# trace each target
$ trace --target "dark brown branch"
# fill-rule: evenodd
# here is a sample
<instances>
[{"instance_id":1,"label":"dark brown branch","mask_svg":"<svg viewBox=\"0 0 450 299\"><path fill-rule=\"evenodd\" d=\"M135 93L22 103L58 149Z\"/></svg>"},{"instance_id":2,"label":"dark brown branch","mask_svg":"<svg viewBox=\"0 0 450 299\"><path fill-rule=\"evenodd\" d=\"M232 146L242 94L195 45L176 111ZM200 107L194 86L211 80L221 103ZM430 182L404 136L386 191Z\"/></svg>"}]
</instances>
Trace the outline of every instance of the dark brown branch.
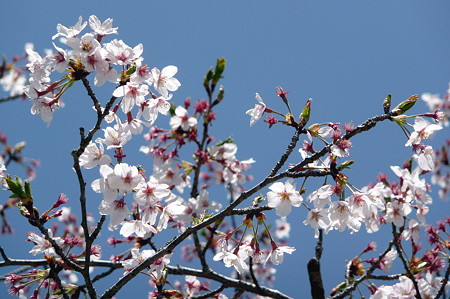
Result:
<instances>
[{"instance_id":1,"label":"dark brown branch","mask_svg":"<svg viewBox=\"0 0 450 299\"><path fill-rule=\"evenodd\" d=\"M47 266L48 264L47 259L13 259L9 258L4 261L0 261L0 267L13 266L27 266L32 267ZM122 263L115 263L110 261L104 260L94 260L90 262L91 266L96 267L104 267L117 269L122 267ZM85 265L85 259L79 259L75 262L80 265Z\"/></svg>"},{"instance_id":2,"label":"dark brown branch","mask_svg":"<svg viewBox=\"0 0 450 299\"><path fill-rule=\"evenodd\" d=\"M50 269L49 278L55 281L59 288L64 299L69 299L69 297L65 290L59 277L59 273L63 268L59 266L55 266L54 264L49 264Z\"/></svg>"},{"instance_id":3,"label":"dark brown branch","mask_svg":"<svg viewBox=\"0 0 450 299\"><path fill-rule=\"evenodd\" d=\"M195 296L191 296L188 298L193 299L206 299L211 298L215 295L221 292L226 288L222 285L217 289L208 293L201 295Z\"/></svg>"},{"instance_id":4,"label":"dark brown branch","mask_svg":"<svg viewBox=\"0 0 450 299\"><path fill-rule=\"evenodd\" d=\"M448 264L447 268L444 278L441 283L441 286L436 296L435 295L435 299L437 299L444 294L444 292L446 288L447 284L449 280L450 272L450 262L449 265Z\"/></svg>"},{"instance_id":5,"label":"dark brown branch","mask_svg":"<svg viewBox=\"0 0 450 299\"><path fill-rule=\"evenodd\" d=\"M382 280L387 281L396 280L400 278L403 274L394 274L392 275L368 275L367 279L378 280Z\"/></svg>"},{"instance_id":6,"label":"dark brown branch","mask_svg":"<svg viewBox=\"0 0 450 299\"><path fill-rule=\"evenodd\" d=\"M380 263L381 261L391 249L394 244L392 240L386 249L383 253L379 255L378 259L366 272L366 273L356 280L351 285L346 288L341 292L333 296L327 298L330 299L340 299L344 298L356 289L356 288L360 283L369 278L369 277L376 269Z\"/></svg>"},{"instance_id":7,"label":"dark brown branch","mask_svg":"<svg viewBox=\"0 0 450 299\"><path fill-rule=\"evenodd\" d=\"M193 232L193 237L196 250L196 251L201 263L203 271L207 272L209 271L209 267L206 260L205 253L200 243L200 241L198 237L198 233L196 231L194 234Z\"/></svg>"},{"instance_id":8,"label":"dark brown branch","mask_svg":"<svg viewBox=\"0 0 450 299\"><path fill-rule=\"evenodd\" d=\"M101 226L105 219L104 216L100 221L92 238L89 234L89 229L87 219L86 196L85 191L86 183L84 179L79 161L80 156L82 155L86 147L88 146L96 132L101 129L101 124L106 116L109 114L109 111L113 104L116 98L112 97L106 105L103 113L101 110L101 106L97 98L91 88L88 80L84 75L81 79L92 101L97 112L97 121L94 127L89 132L87 136L84 135L84 128L80 128L80 144L78 149L72 151L73 163L73 167L76 173L78 179L80 194L79 198L82 217L81 224L84 233L86 246L85 251L86 260L85 261L85 267L81 273L86 283L86 287L91 298L96 298L96 291L91 281L89 272L91 251L93 241L100 231Z\"/></svg>"},{"instance_id":9,"label":"dark brown branch","mask_svg":"<svg viewBox=\"0 0 450 299\"><path fill-rule=\"evenodd\" d=\"M267 296L273 298L290 298L290 297L276 290L271 289L263 286L259 287L253 284L243 281L236 279L230 278L215 272L211 270L207 273L205 273L201 270L184 267L180 267L168 266L168 273L175 275L192 275L197 277L201 277L213 280L222 283L223 288L234 288L256 294L263 296Z\"/></svg>"},{"instance_id":10,"label":"dark brown branch","mask_svg":"<svg viewBox=\"0 0 450 299\"><path fill-rule=\"evenodd\" d=\"M292 137L291 141L286 150L280 159L272 170L269 175L271 177L275 175L280 169L282 167L289 157L293 150L296 146L298 142L299 138L302 133L306 133L306 131L302 129L304 128L302 127L298 127Z\"/></svg>"},{"instance_id":11,"label":"dark brown branch","mask_svg":"<svg viewBox=\"0 0 450 299\"><path fill-rule=\"evenodd\" d=\"M356 135L365 131L367 131L376 126L377 123L386 120L390 119L397 114L391 112L391 113L381 115L370 118L365 121L360 125L350 132L347 133L341 138L346 139L350 139ZM296 172L304 167L308 164L313 162L324 156L327 152L328 153L332 145L331 143L323 148L318 152L317 152L310 157L306 158L301 162L288 170L291 172Z\"/></svg>"},{"instance_id":12,"label":"dark brown branch","mask_svg":"<svg viewBox=\"0 0 450 299\"><path fill-rule=\"evenodd\" d=\"M404 268L408 275L408 277L413 283L416 293L416 298L421 299L422 297L421 298L419 287L417 281L414 276L410 269L407 261L406 260L404 256L403 249L399 243L399 240L400 236L396 229L396 227L392 222L392 230L394 245L397 249L398 255L403 264L403 268Z\"/></svg>"},{"instance_id":13,"label":"dark brown branch","mask_svg":"<svg viewBox=\"0 0 450 299\"><path fill-rule=\"evenodd\" d=\"M249 270L250 276L252 280L252 281L258 289L259 287L260 289L260 286L256 277L253 270L253 258L251 257L249 257Z\"/></svg>"},{"instance_id":14,"label":"dark brown branch","mask_svg":"<svg viewBox=\"0 0 450 299\"><path fill-rule=\"evenodd\" d=\"M0 99L0 103L4 103L5 102L14 100L18 99L25 96L23 95L25 94L20 94L18 95L10 96L3 98Z\"/></svg>"},{"instance_id":15,"label":"dark brown branch","mask_svg":"<svg viewBox=\"0 0 450 299\"><path fill-rule=\"evenodd\" d=\"M315 257L309 260L307 267L311 289L311 294L313 299L325 299L325 293L323 285L321 272L320 265L320 261L323 249L322 245L323 237L323 231L321 228L319 231L319 235L315 249Z\"/></svg>"}]
</instances>

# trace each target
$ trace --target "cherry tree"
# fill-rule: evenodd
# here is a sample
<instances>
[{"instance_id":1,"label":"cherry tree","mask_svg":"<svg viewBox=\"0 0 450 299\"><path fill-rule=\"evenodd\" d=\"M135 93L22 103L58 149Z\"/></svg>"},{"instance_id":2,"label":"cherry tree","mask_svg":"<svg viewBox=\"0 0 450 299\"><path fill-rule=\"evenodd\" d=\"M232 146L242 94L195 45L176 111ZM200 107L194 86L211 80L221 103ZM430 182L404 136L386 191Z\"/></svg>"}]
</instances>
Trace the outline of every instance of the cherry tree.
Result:
<instances>
[{"instance_id":1,"label":"cherry tree","mask_svg":"<svg viewBox=\"0 0 450 299\"><path fill-rule=\"evenodd\" d=\"M148 298L229 298L250 297L291 298L287 294L270 286L276 270L287 255L301 254L288 244L291 226L286 217L296 208L304 211L303 223L317 239L314 257L306 264L313 298L342 298L369 291L372 298L439 298L445 295L450 273L449 258L450 242L448 236L449 217L434 225L426 223L426 216L433 202L429 177L443 200L448 197L450 182L448 142L438 151L426 142L450 123L450 91L442 99L439 95L426 93L421 96L432 112L409 114L420 96L414 95L395 104L390 94L380 101L381 114L368 116L361 124L348 123L344 125L328 120L312 125L309 121L314 105L312 99L306 100L302 111L292 111L287 92L278 86L276 95L284 106L284 112L265 103L262 96L256 92L256 104L246 112L250 127L263 118L268 127L282 126L293 132L282 155L262 181L254 183L250 174L253 158L238 159L238 142L230 138L214 138L213 127L221 102L226 100L224 87L220 85L226 66L226 59L219 58L202 79L207 99L194 102L189 98L181 100L175 95L182 83L176 78L178 68L172 64L161 69L144 64L144 45L130 46L115 37L118 32L111 18L102 22L94 15L87 21L80 20L72 26L57 25L57 31L52 38L53 49L42 55L27 44L24 56L8 63L4 60L0 70L0 82L7 95L0 102L27 97L31 103L31 114L39 116L49 127L64 105L62 99L76 85L82 85L93 109L85 112L97 115L90 129L79 128L79 146L70 153L80 196L72 200L62 193L44 208L31 190L39 162L24 157L25 143L9 146L7 136L0 135L3 151L0 157L0 177L3 186L1 211L3 233L13 233L6 216L16 209L31 228L27 236L32 257L15 258L5 245L0 246L1 267L18 266L17 270L2 276L10 294L25 298L68 298L89 297L111 298L139 275L148 277ZM389 122L405 132L405 147L413 151L407 162L391 166L389 175L379 174L375 183L360 187L353 185L345 169L358 166L351 160L352 140L360 134L368 134L380 122ZM331 290L324 290L320 263L326 234L331 233L388 233L392 236L387 244L361 244L361 252L346 263L342 282ZM134 149L127 144L135 137L143 137L145 143L138 149L146 160L152 159L152 167L131 163L127 158ZM114 254L104 258L100 244L107 230L114 235L106 240ZM13 162L26 167L27 179L9 171ZM96 95L92 86L109 90L109 99L102 99ZM99 202L96 211L89 210L88 200ZM91 181L86 180L86 172L96 172L97 178ZM113 272L124 273L115 281L108 279ZM70 206L80 207L81 215L73 215ZM397 274L391 269L395 262L402 268ZM96 287L100 282L109 284L105 291ZM199 269L188 265L195 259L199 262ZM95 198L88 198L89 187L96 193ZM177 256L181 256L182 264L171 262ZM223 185L223 192L218 192L214 185ZM309 187L309 181L315 181L318 187ZM171 237L162 247L156 244ZM276 216L267 216L272 209Z\"/></svg>"}]
</instances>

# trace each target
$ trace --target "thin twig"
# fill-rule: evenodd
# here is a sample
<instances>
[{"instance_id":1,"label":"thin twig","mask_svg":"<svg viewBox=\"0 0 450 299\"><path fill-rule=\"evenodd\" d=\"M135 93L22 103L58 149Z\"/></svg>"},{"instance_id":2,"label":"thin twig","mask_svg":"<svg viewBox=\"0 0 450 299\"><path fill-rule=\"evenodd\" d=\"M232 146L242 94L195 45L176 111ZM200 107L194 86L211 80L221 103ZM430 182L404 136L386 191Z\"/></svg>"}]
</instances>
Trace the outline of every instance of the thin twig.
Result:
<instances>
[{"instance_id":1,"label":"thin twig","mask_svg":"<svg viewBox=\"0 0 450 299\"><path fill-rule=\"evenodd\" d=\"M25 96L23 95L25 94L18 94L20 95L7 96L9 97L2 98L0 99L0 103L4 103L5 102L15 100L20 98Z\"/></svg>"},{"instance_id":2,"label":"thin twig","mask_svg":"<svg viewBox=\"0 0 450 299\"><path fill-rule=\"evenodd\" d=\"M355 290L358 285L369 277L376 269L382 260L391 249L395 242L391 241L386 249L383 253L379 255L378 260L368 269L364 275L363 275L358 279L354 281L351 285L347 287L341 292L333 296L327 298L330 299L340 299L344 298L348 295Z\"/></svg>"},{"instance_id":3,"label":"thin twig","mask_svg":"<svg viewBox=\"0 0 450 299\"><path fill-rule=\"evenodd\" d=\"M421 299L422 297L421 298L419 287L417 281L414 276L409 267L408 263L405 258L404 256L403 249L400 245L399 242L399 234L396 229L396 227L392 222L392 232L394 239L394 244L396 248L401 261L402 261L403 265L404 268L408 275L408 277L413 283L416 293L416 298Z\"/></svg>"},{"instance_id":4,"label":"thin twig","mask_svg":"<svg viewBox=\"0 0 450 299\"><path fill-rule=\"evenodd\" d=\"M202 270L183 267L168 266L167 269L169 274L178 275L190 275L210 279L222 283L223 288L234 288L238 289L263 296L267 296L273 298L292 298L278 291L262 286L258 288L256 285L240 280L227 277L216 272L212 270L205 274Z\"/></svg>"},{"instance_id":5,"label":"thin twig","mask_svg":"<svg viewBox=\"0 0 450 299\"><path fill-rule=\"evenodd\" d=\"M226 288L222 285L217 289L215 290L202 295L195 296L191 296L188 298L193 299L206 299L211 298L215 295L221 292Z\"/></svg>"}]
</instances>

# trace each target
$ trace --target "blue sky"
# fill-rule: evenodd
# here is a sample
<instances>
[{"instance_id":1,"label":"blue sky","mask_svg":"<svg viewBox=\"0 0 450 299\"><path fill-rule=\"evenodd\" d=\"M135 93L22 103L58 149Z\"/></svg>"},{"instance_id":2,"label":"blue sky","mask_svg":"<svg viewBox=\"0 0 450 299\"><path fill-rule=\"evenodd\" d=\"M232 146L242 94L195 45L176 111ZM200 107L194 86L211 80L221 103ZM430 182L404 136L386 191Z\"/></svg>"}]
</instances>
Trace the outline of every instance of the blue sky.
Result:
<instances>
[{"instance_id":1,"label":"blue sky","mask_svg":"<svg viewBox=\"0 0 450 299\"><path fill-rule=\"evenodd\" d=\"M267 174L289 143L292 130L279 126L270 129L261 121L251 128L245 111L255 104L255 92L259 93L269 107L284 108L274 92L277 85L288 91L294 114L298 115L307 99L313 97L311 122L346 122L351 120L358 124L369 117L382 113L382 100L390 92L395 103L422 92L445 93L450 77L450 44L448 40L450 3L446 1L414 1L405 1L248 1L239 2L199 1L129 1L85 1L74 5L59 1L5 1L0 12L0 53L9 58L22 51L25 43L32 42L41 54L44 48L49 48L58 23L71 27L81 15L85 20L94 13L101 20L113 18L115 27L119 27L119 37L131 46L143 43L145 63L160 68L171 64L179 67L177 77L182 85L174 95L173 102L180 103L189 95L194 100L206 97L201 83L205 72L221 56L228 60L222 84L225 88L225 98L217 114L218 120L213 127L213 134L219 139L234 138L239 148L237 158L242 159L253 157L257 162L251 171L257 183ZM30 103L11 102L2 104L0 111L0 130L9 136L11 143L27 140L27 155L40 160L42 165L32 186L37 197L51 201L62 191L75 200L77 193L76 179L71 169L70 151L76 146L79 126L90 127L94 117L84 91L77 88L64 99L67 106L56 113L50 128L38 117L30 116ZM357 162L348 173L353 184L361 187L375 180L377 173L384 172L393 178L389 165L401 165L411 154L410 149L403 146L406 140L400 129L392 123L383 123L370 132L354 138L351 158ZM288 217L292 227L292 245L298 248L294 255L286 257L285 263L277 268L279 275L274 286L292 296L309 293L306 274L306 262L313 254L314 246L313 231L301 223L306 215L304 211L297 211ZM344 259L350 259L373 238L386 239L382 233L372 237L363 232L355 235L333 232L326 236L323 262L325 286L327 292L344 278ZM27 228L18 226L14 238L1 236L4 241L18 240L15 258L31 249L23 242ZM432 208L434 218L445 216L447 210ZM104 91L95 90L105 97L112 92L112 85L104 85ZM448 130L435 138L432 144L439 144L448 134ZM127 290L143 297L147 288ZM426 106L419 102L413 112L425 112ZM87 177L94 179L99 175L96 171L88 171ZM133 144L137 149L142 141L135 138ZM93 208L99 203L92 192ZM435 207L447 207L436 199ZM137 153L132 159L139 161L143 157Z\"/></svg>"}]
</instances>

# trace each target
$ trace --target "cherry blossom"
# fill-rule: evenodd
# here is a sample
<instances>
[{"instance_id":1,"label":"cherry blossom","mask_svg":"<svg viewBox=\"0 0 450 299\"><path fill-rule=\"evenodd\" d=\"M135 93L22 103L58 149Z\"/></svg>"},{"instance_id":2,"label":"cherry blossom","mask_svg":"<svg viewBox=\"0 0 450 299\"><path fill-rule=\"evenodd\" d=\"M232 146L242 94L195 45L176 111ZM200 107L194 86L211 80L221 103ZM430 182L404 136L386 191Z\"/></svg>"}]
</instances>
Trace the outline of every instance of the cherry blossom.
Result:
<instances>
[{"instance_id":1,"label":"cherry blossom","mask_svg":"<svg viewBox=\"0 0 450 299\"><path fill-rule=\"evenodd\" d=\"M55 250L50 242L44 237L42 237L33 232L27 234L29 240L35 244L34 248L29 253L35 256L42 253L46 255L51 257L55 257L57 255L56 254ZM60 246L60 245L64 244L64 240L59 237L53 237L53 233L49 228L48 230L48 237L56 242L56 244Z\"/></svg>"},{"instance_id":2,"label":"cherry blossom","mask_svg":"<svg viewBox=\"0 0 450 299\"><path fill-rule=\"evenodd\" d=\"M33 100L33 104L31 108L31 114L35 114L39 115L44 122L49 126L53 119L53 112L61 107L61 105L58 100L55 103L54 99L50 98L44 96L39 98L34 101Z\"/></svg>"},{"instance_id":3,"label":"cherry blossom","mask_svg":"<svg viewBox=\"0 0 450 299\"><path fill-rule=\"evenodd\" d=\"M123 112L126 113L130 112L135 105L140 103L144 101L144 97L149 93L148 86L146 85L141 85L132 82L128 82L125 86L120 86L113 92L113 96L118 97L123 97L121 101L121 107Z\"/></svg>"},{"instance_id":4,"label":"cherry blossom","mask_svg":"<svg viewBox=\"0 0 450 299\"><path fill-rule=\"evenodd\" d=\"M266 105L264 103L262 99L258 93L257 92L255 97L256 99L261 105L255 104L254 108L247 111L246 114L250 115L251 117L250 122L250 126L253 126L262 116L266 109Z\"/></svg>"},{"instance_id":5,"label":"cherry blossom","mask_svg":"<svg viewBox=\"0 0 450 299\"><path fill-rule=\"evenodd\" d=\"M133 248L132 247L131 252L132 257L122 262L122 266L123 266L125 271L124 275L125 274L133 269L146 260L151 257L155 254L155 251L151 249L141 251L140 253L138 248Z\"/></svg>"},{"instance_id":6,"label":"cherry blossom","mask_svg":"<svg viewBox=\"0 0 450 299\"><path fill-rule=\"evenodd\" d=\"M118 200L114 200L113 202L109 202L105 200L102 201L99 206L99 211L101 215L110 215L109 229L112 230L116 229L124 220L128 219L130 215L130 211L127 206L123 199Z\"/></svg>"},{"instance_id":7,"label":"cherry blossom","mask_svg":"<svg viewBox=\"0 0 450 299\"><path fill-rule=\"evenodd\" d=\"M156 229L141 220L129 220L131 221L126 221L122 223L122 226L120 230L120 234L125 237L128 237L133 234L137 234L135 235L142 238L149 237L150 232L154 234L157 233Z\"/></svg>"},{"instance_id":8,"label":"cherry blossom","mask_svg":"<svg viewBox=\"0 0 450 299\"><path fill-rule=\"evenodd\" d=\"M96 34L100 36L104 36L112 34L118 34L117 29L119 28L113 28L112 25L113 19L110 18L106 19L102 24L100 21L95 15L91 15L89 18L89 25L94 32Z\"/></svg>"},{"instance_id":9,"label":"cherry blossom","mask_svg":"<svg viewBox=\"0 0 450 299\"><path fill-rule=\"evenodd\" d=\"M137 203L141 205L145 205L148 203L156 202L161 200L169 196L171 192L168 185L159 183L155 177L151 176L148 182L140 182L136 187L136 192L134 195L134 199Z\"/></svg>"},{"instance_id":10,"label":"cherry blossom","mask_svg":"<svg viewBox=\"0 0 450 299\"><path fill-rule=\"evenodd\" d=\"M131 138L131 133L129 130L125 131L119 126L115 127L117 128L109 127L105 128L107 129L103 129L105 138L103 139L97 138L96 142L105 144L107 147L107 149L123 147Z\"/></svg>"},{"instance_id":11,"label":"cherry blossom","mask_svg":"<svg viewBox=\"0 0 450 299\"><path fill-rule=\"evenodd\" d=\"M167 265L170 263L170 259L172 256L172 254L167 254L162 257L158 259L153 263L150 266L149 273L153 273L152 274L155 278L156 279L161 279L162 277L163 271L166 265Z\"/></svg>"},{"instance_id":12,"label":"cherry blossom","mask_svg":"<svg viewBox=\"0 0 450 299\"><path fill-rule=\"evenodd\" d=\"M142 59L141 55L143 51L143 45L139 44L133 48L127 45L121 40L114 39L110 43L104 44L104 49L108 52L107 57L112 64L123 65L131 64L135 63L139 63Z\"/></svg>"},{"instance_id":13,"label":"cherry blossom","mask_svg":"<svg viewBox=\"0 0 450 299\"><path fill-rule=\"evenodd\" d=\"M120 194L129 193L134 189L138 184L144 181L144 179L138 170L136 166L131 166L126 163L119 163L114 167L114 171L112 175L108 177L108 184L111 189L118 189Z\"/></svg>"},{"instance_id":14,"label":"cherry blossom","mask_svg":"<svg viewBox=\"0 0 450 299\"><path fill-rule=\"evenodd\" d=\"M167 98L169 95L168 91L175 91L182 85L176 78L172 77L177 73L178 69L176 66L171 65L164 67L161 71L157 68L153 68L151 72L153 77L154 87L157 91L159 93L163 96Z\"/></svg>"},{"instance_id":15,"label":"cherry blossom","mask_svg":"<svg viewBox=\"0 0 450 299\"><path fill-rule=\"evenodd\" d=\"M269 254L267 257L266 262L266 264L269 259L273 264L278 265L282 263L284 258L284 254L287 253L287 254L291 254L296 250L294 247L286 246L276 246Z\"/></svg>"},{"instance_id":16,"label":"cherry blossom","mask_svg":"<svg viewBox=\"0 0 450 299\"><path fill-rule=\"evenodd\" d=\"M86 58L86 57L92 54L96 50L100 47L100 43L97 40L93 34L87 33L80 38L71 38L67 39L66 44L68 46L72 48L73 50L73 55L79 56L82 60L84 63Z\"/></svg>"},{"instance_id":17,"label":"cherry blossom","mask_svg":"<svg viewBox=\"0 0 450 299\"><path fill-rule=\"evenodd\" d=\"M408 146L418 144L423 140L421 139L428 139L432 137L436 131L441 130L442 126L435 124L431 124L426 120L421 117L415 117L415 122L413 126L414 130L411 134L408 141L406 142L405 146Z\"/></svg>"},{"instance_id":18,"label":"cherry blossom","mask_svg":"<svg viewBox=\"0 0 450 299\"><path fill-rule=\"evenodd\" d=\"M327 232L330 228L330 222L329 213L325 210L313 209L308 212L307 218L302 222L306 225L310 225L315 231L315 238L318 238L319 234L319 227Z\"/></svg>"},{"instance_id":19,"label":"cherry blossom","mask_svg":"<svg viewBox=\"0 0 450 299\"><path fill-rule=\"evenodd\" d=\"M290 231L291 227L289 221L288 223L285 217L281 217L281 218L275 220L276 225L276 229L275 234L277 238L282 239L288 238L289 236Z\"/></svg>"},{"instance_id":20,"label":"cherry blossom","mask_svg":"<svg viewBox=\"0 0 450 299\"><path fill-rule=\"evenodd\" d=\"M108 155L106 155L104 151L103 144L99 142L98 147L95 143L91 142L90 142L88 146L85 149L85 150L79 159L80 163L80 167L81 166L87 169L90 169L97 166L110 164L112 160L111 159Z\"/></svg>"},{"instance_id":21,"label":"cherry blossom","mask_svg":"<svg viewBox=\"0 0 450 299\"><path fill-rule=\"evenodd\" d=\"M68 28L60 24L57 25L57 31L59 32L52 37L53 40L60 36L62 36L66 38L71 38L75 37L86 27L87 23L82 21L82 17L80 16L77 23L75 25Z\"/></svg>"},{"instance_id":22,"label":"cherry blossom","mask_svg":"<svg viewBox=\"0 0 450 299\"><path fill-rule=\"evenodd\" d=\"M233 266L239 274L243 274L247 272L249 267L247 263L244 261L249 257L247 256L242 256L238 253L242 252L240 251L236 254L232 252L226 251L219 251L213 258L214 262L215 261L223 260L224 265L229 268Z\"/></svg>"},{"instance_id":23,"label":"cherry blossom","mask_svg":"<svg viewBox=\"0 0 450 299\"><path fill-rule=\"evenodd\" d=\"M334 193L333 186L329 185L324 185L317 190L313 192L308 196L306 200L310 202L313 202L315 208L322 209L327 205L331 205L331 197Z\"/></svg>"},{"instance_id":24,"label":"cherry blossom","mask_svg":"<svg viewBox=\"0 0 450 299\"><path fill-rule=\"evenodd\" d=\"M101 164L100 169L101 178L95 180L91 183L91 187L95 192L103 194L103 200L109 203L113 202L117 197L119 193L117 189L114 189L110 187L108 183L108 179L113 176L114 172L112 168L107 165L102 165Z\"/></svg>"},{"instance_id":25,"label":"cherry blossom","mask_svg":"<svg viewBox=\"0 0 450 299\"><path fill-rule=\"evenodd\" d=\"M176 128L181 127L184 131L188 131L191 128L197 125L197 119L194 117L189 117L187 113L187 110L181 106L178 106L175 110L175 116L173 116L170 120L170 126L174 129L178 129Z\"/></svg>"},{"instance_id":26,"label":"cherry blossom","mask_svg":"<svg viewBox=\"0 0 450 299\"><path fill-rule=\"evenodd\" d=\"M279 216L287 216L291 211L291 206L298 207L302 203L303 199L299 193L299 192L295 190L295 185L296 184L292 185L293 179L288 179L285 183L277 182L271 185L269 188L271 191L267 193L268 205L269 207L276 208L276 214Z\"/></svg>"},{"instance_id":27,"label":"cherry blossom","mask_svg":"<svg viewBox=\"0 0 450 299\"><path fill-rule=\"evenodd\" d=\"M13 69L6 72L5 73L1 79L0 77L0 83L3 89L4 90L8 92L10 96L14 96L22 94L25 87L26 79L25 75L18 69Z\"/></svg>"}]
</instances>

